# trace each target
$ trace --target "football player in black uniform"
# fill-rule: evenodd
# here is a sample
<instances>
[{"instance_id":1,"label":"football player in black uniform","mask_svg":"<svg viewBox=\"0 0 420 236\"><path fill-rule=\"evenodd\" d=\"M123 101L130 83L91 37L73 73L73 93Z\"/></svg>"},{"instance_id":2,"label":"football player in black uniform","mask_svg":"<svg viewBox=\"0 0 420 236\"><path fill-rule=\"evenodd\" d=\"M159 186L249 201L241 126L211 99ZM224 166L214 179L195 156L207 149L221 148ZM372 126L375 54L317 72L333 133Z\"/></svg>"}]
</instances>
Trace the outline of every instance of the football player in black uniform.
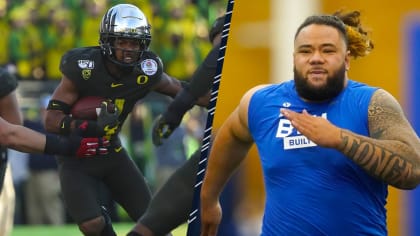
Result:
<instances>
[{"instance_id":1,"label":"football player in black uniform","mask_svg":"<svg viewBox=\"0 0 420 236\"><path fill-rule=\"evenodd\" d=\"M18 105L15 91L18 85L16 78L11 74L7 72L5 68L0 68L0 81L2 85L0 88L0 172L0 193L2 188L4 175L6 170L7 162L7 148L11 148L21 152L34 153L41 153L65 155L75 155L79 157L85 157L98 154L101 155L107 154L109 142L103 138L82 138L74 134L67 138L49 134L45 135L22 126L22 119ZM103 109L99 119L103 119L106 117L115 115L107 113L107 109ZM106 125L101 121L102 125Z\"/></svg>"},{"instance_id":2,"label":"football player in black uniform","mask_svg":"<svg viewBox=\"0 0 420 236\"><path fill-rule=\"evenodd\" d=\"M153 91L173 97L182 89L182 83L164 73L161 59L148 49L151 42L150 26L143 12L136 6L129 4L119 4L110 8L103 17L100 26L100 46L79 48L68 51L62 58L60 67L63 77L53 94L46 115L46 127L48 131L65 135L78 130L86 137L108 137L112 147L107 158L99 157L81 159L61 157L57 157L64 200L70 215L77 223L81 232L85 235L115 235L110 221L98 202L98 187L100 182L105 183L114 198L126 211L134 222L145 212L151 198L151 193L142 174L121 145L118 134L123 123L137 101L146 96L149 92ZM73 119L69 114L72 105L82 96L99 96L111 100L119 110L119 117L113 124L103 128L98 128L96 121Z\"/></svg>"},{"instance_id":3,"label":"football player in black uniform","mask_svg":"<svg viewBox=\"0 0 420 236\"><path fill-rule=\"evenodd\" d=\"M139 220L127 236L159 236L167 234L178 226L187 221L192 205L194 190L194 186L201 153L199 148L185 164L175 171L163 186L154 196L145 214ZM167 108L166 112L158 116L154 123L152 134L152 140L155 145L162 145L164 139L168 138L172 133L180 124L185 113L190 110L198 99L206 98L209 103L210 94L217 67L217 60L219 56L221 39L221 35L225 20L225 15L216 19L209 32L209 39L212 43L213 47L206 57L202 64L197 68L192 77L189 85L184 88L176 97Z\"/></svg>"}]
</instances>

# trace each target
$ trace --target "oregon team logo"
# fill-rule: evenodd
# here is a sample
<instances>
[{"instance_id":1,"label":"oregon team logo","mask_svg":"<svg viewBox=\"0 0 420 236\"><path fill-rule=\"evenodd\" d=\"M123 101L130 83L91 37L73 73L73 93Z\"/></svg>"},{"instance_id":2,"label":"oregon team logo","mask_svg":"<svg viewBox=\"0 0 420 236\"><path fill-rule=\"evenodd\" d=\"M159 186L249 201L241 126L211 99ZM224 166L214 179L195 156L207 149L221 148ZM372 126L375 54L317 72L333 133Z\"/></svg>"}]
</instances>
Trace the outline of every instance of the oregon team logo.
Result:
<instances>
[{"instance_id":1,"label":"oregon team logo","mask_svg":"<svg viewBox=\"0 0 420 236\"><path fill-rule=\"evenodd\" d=\"M83 79L88 80L91 76L91 70L89 69L83 69L82 71L82 75Z\"/></svg>"},{"instance_id":2,"label":"oregon team logo","mask_svg":"<svg viewBox=\"0 0 420 236\"><path fill-rule=\"evenodd\" d=\"M143 71L145 74L150 76L156 74L156 73L158 69L158 65L156 61L152 59L146 59L141 62L141 67Z\"/></svg>"},{"instance_id":3,"label":"oregon team logo","mask_svg":"<svg viewBox=\"0 0 420 236\"><path fill-rule=\"evenodd\" d=\"M148 76L144 75L139 75L137 78L137 84L142 85L142 84L146 84L148 82L149 78Z\"/></svg>"}]
</instances>

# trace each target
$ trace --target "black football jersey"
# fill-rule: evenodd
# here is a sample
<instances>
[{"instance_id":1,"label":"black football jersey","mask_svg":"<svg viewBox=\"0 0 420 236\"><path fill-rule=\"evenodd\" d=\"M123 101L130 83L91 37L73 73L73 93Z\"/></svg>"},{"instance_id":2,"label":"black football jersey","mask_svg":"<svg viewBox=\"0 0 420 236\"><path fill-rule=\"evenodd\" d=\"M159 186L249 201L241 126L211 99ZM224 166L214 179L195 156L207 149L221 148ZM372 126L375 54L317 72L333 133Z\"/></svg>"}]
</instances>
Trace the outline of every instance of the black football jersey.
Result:
<instances>
[{"instance_id":1,"label":"black football jersey","mask_svg":"<svg viewBox=\"0 0 420 236\"><path fill-rule=\"evenodd\" d=\"M73 81L81 97L88 96L99 96L111 99L118 108L120 112L120 122L124 122L128 114L132 111L133 107L138 100L146 96L161 79L163 71L163 66L159 57L151 51L143 51L141 63L133 69L131 73L124 74L122 78L115 78L109 73L105 65L105 59L102 54L100 47L84 47L82 48L76 48L69 51L62 57L60 65L61 72L68 78Z\"/></svg>"}]
</instances>

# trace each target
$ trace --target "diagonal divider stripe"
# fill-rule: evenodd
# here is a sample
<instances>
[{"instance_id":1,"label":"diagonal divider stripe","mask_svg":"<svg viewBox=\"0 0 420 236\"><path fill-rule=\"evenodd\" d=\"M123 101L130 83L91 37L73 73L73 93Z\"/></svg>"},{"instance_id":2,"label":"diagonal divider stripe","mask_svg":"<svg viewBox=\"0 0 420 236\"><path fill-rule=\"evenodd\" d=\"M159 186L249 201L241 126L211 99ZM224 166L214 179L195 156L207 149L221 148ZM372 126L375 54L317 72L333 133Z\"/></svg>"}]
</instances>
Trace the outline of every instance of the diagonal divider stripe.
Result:
<instances>
[{"instance_id":1,"label":"diagonal divider stripe","mask_svg":"<svg viewBox=\"0 0 420 236\"><path fill-rule=\"evenodd\" d=\"M201 187L203 180L207 164L208 152L210 144L211 136L212 125L215 112L216 105L219 87L221 81L223 64L229 32L231 19L233 10L234 1L228 1L227 8L225 15L225 22L223 27L222 36L222 41L220 46L217 70L213 83L207 120L206 127L203 138L201 151L201 155L197 171L195 187L191 211L189 215L188 223L187 236L196 236L200 234L201 223L199 219L200 215L200 197Z\"/></svg>"}]
</instances>

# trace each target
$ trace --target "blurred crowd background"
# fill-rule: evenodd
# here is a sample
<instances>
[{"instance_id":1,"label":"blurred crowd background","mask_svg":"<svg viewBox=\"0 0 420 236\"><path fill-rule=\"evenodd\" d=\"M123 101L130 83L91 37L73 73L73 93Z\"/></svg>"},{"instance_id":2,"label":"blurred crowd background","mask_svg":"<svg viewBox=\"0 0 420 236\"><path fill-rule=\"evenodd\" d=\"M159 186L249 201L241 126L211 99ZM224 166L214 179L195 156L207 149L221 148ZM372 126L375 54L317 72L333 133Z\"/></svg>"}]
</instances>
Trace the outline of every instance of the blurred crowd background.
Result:
<instances>
[{"instance_id":1,"label":"blurred crowd background","mask_svg":"<svg viewBox=\"0 0 420 236\"><path fill-rule=\"evenodd\" d=\"M217 0L175 0L171 1L157 0L126 1L118 0L4 0L0 2L0 32L2 36L0 40L0 45L3 50L0 56L0 65L6 65L11 71L16 72L20 79L31 80L60 80L60 75L58 68L61 55L66 51L74 47L98 45L99 35L99 26L102 16L110 6L121 3L131 3L139 6L148 18L152 27L153 39L151 49L160 55L165 64L166 71L177 78L186 79L200 62L210 47L208 40L208 29L213 20L224 13L226 6L225 1Z\"/></svg>"},{"instance_id":2,"label":"blurred crowd background","mask_svg":"<svg viewBox=\"0 0 420 236\"><path fill-rule=\"evenodd\" d=\"M75 47L97 46L99 38L99 26L103 15L111 6L121 3L130 3L139 7L146 15L152 28L152 38L151 49L161 57L166 73L181 80L187 80L211 48L208 36L208 30L215 19L225 14L227 1L219 0L139 0L135 1L107 0L1 0L0 4L0 46L3 50L0 54L0 66L5 67L19 79L18 97L25 119L25 126L42 131L42 116L51 94L61 78L59 66L61 56L68 50ZM207 115L205 108L195 108L187 114L182 124L164 145L156 147L152 144L150 129L155 118L165 110L171 99L158 94L153 93L138 103L123 128L121 136L128 151L145 175L153 192L200 146ZM51 156L31 155L10 150L9 154L13 180L16 195L14 224L63 224L71 222L62 203L55 160ZM104 188L103 201L111 213L114 221L128 220L126 214L112 201Z\"/></svg>"}]
</instances>

